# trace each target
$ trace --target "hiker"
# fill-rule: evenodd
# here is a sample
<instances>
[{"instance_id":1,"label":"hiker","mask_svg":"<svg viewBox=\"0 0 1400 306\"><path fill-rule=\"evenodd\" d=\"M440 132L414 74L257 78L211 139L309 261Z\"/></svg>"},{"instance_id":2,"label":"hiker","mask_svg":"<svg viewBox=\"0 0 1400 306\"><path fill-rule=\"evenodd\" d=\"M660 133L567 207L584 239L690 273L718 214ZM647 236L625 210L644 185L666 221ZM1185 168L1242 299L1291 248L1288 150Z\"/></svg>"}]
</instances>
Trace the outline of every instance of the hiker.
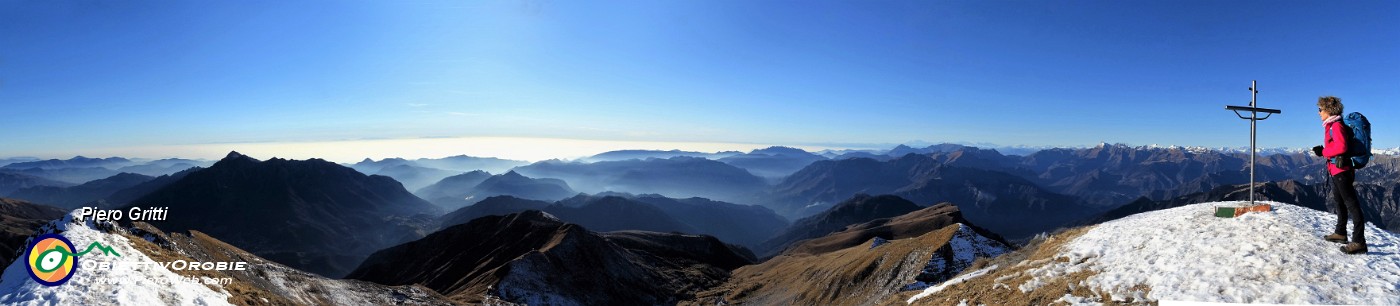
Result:
<instances>
[{"instance_id":1,"label":"hiker","mask_svg":"<svg viewBox=\"0 0 1400 306\"><path fill-rule=\"evenodd\" d=\"M1336 199L1338 219L1335 232L1324 237L1328 241L1346 244L1340 248L1345 254L1356 254L1368 252L1364 235L1364 218L1360 209L1360 205L1355 186L1355 171L1350 158L1344 156L1347 151L1347 140L1352 131L1342 123L1343 106L1339 98L1330 95L1318 98L1318 114L1324 125L1325 132L1324 145L1312 148L1315 155L1329 159L1327 166L1333 186L1333 194ZM1351 239L1348 244L1346 221L1349 215L1352 221L1353 228Z\"/></svg>"}]
</instances>

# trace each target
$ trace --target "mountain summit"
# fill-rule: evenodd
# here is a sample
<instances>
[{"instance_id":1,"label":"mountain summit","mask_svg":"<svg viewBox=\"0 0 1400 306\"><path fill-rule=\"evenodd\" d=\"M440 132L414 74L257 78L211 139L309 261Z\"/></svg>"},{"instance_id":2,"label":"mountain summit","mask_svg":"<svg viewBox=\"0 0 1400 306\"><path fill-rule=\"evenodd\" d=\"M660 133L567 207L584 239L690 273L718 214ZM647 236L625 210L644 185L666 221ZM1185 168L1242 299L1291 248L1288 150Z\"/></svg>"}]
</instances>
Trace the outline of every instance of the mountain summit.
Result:
<instances>
[{"instance_id":1,"label":"mountain summit","mask_svg":"<svg viewBox=\"0 0 1400 306\"><path fill-rule=\"evenodd\" d=\"M914 304L1023 305L1106 303L1150 303L1166 300L1202 302L1285 304L1345 304L1400 305L1400 289L1395 285L1400 279L1400 236L1367 224L1366 234L1372 252L1360 255L1345 255L1338 251L1337 244L1320 239L1336 223L1334 214L1283 203L1272 203L1274 212L1247 214L1237 218L1214 218L1214 206L1238 205L1239 202L1217 202L1191 205L1139 214L1093 226L1077 228L1044 239L1038 247L1029 247L989 262L987 266L916 294L904 293L901 301Z\"/></svg>"},{"instance_id":2,"label":"mountain summit","mask_svg":"<svg viewBox=\"0 0 1400 306\"><path fill-rule=\"evenodd\" d=\"M299 161L276 158L260 161L232 151L227 157L209 168L193 172L132 202L143 207L169 207L168 220L150 222L165 230L179 232L198 230L262 257L300 269L336 278L347 272L372 252L384 247L421 237L432 224L432 216L438 213L437 207L412 195L393 179L382 176L367 176L349 168L319 159Z\"/></svg>"}]
</instances>

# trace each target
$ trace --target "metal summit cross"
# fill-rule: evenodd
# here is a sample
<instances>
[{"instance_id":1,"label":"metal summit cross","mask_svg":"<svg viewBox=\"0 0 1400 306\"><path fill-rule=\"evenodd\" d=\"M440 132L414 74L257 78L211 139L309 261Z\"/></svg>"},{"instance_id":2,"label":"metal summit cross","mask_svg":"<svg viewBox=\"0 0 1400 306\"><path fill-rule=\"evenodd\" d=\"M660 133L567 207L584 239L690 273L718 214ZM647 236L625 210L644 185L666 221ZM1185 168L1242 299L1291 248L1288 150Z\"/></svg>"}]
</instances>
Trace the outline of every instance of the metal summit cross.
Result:
<instances>
[{"instance_id":1,"label":"metal summit cross","mask_svg":"<svg viewBox=\"0 0 1400 306\"><path fill-rule=\"evenodd\" d=\"M1278 114L1282 112L1276 109L1258 108L1256 103L1257 99L1257 80L1251 82L1251 100L1249 106L1231 106L1227 105L1226 109L1234 112L1240 119L1250 120L1250 166L1249 205L1242 207L1216 207L1216 217L1235 217L1250 212L1265 212L1270 211L1271 207L1267 204L1255 204L1255 162L1257 154L1256 141L1256 127L1258 121L1267 119L1273 114ZM1250 113L1250 116L1244 116L1241 111ZM1262 112L1264 117L1259 117Z\"/></svg>"}]
</instances>

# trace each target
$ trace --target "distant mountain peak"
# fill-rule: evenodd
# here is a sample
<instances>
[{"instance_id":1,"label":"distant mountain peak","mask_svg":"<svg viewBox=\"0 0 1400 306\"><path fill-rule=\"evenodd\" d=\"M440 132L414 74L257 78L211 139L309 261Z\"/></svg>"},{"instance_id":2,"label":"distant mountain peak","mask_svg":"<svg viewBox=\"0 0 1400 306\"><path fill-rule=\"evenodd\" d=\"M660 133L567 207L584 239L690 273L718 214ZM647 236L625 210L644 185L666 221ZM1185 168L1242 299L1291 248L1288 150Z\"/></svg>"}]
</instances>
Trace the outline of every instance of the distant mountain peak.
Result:
<instances>
[{"instance_id":1,"label":"distant mountain peak","mask_svg":"<svg viewBox=\"0 0 1400 306\"><path fill-rule=\"evenodd\" d=\"M526 210L519 213L506 216L509 217L514 217L510 219L515 222L528 222L541 221L556 224L562 224L566 222L549 213L538 210Z\"/></svg>"},{"instance_id":2,"label":"distant mountain peak","mask_svg":"<svg viewBox=\"0 0 1400 306\"><path fill-rule=\"evenodd\" d=\"M231 151L230 153L210 167L221 165L236 164L240 164L259 163L260 161L251 157L247 156L235 151ZM272 159L276 161L276 158Z\"/></svg>"},{"instance_id":3,"label":"distant mountain peak","mask_svg":"<svg viewBox=\"0 0 1400 306\"><path fill-rule=\"evenodd\" d=\"M438 214L438 208L406 191L399 182L383 176L367 176L347 167L318 159L296 160L276 158L260 161L233 151L228 156L208 168L192 173L128 203L170 208L179 213L161 224L161 228L175 231L198 230L256 254L273 254L282 250L296 254L273 258L278 261L309 272L338 277L374 251L421 235L420 229L429 226L429 220L408 218L422 214ZM282 225L275 227L250 226L251 222L267 222Z\"/></svg>"},{"instance_id":4,"label":"distant mountain peak","mask_svg":"<svg viewBox=\"0 0 1400 306\"><path fill-rule=\"evenodd\" d=\"M536 179L529 177L512 170L502 174L492 177L493 181L523 182L535 181Z\"/></svg>"},{"instance_id":5,"label":"distant mountain peak","mask_svg":"<svg viewBox=\"0 0 1400 306\"><path fill-rule=\"evenodd\" d=\"M811 153L797 148L782 146L773 146L765 148L754 150L749 154L796 154L803 155Z\"/></svg>"},{"instance_id":6,"label":"distant mountain peak","mask_svg":"<svg viewBox=\"0 0 1400 306\"><path fill-rule=\"evenodd\" d=\"M153 177L146 175L128 172L121 172L108 178L153 178Z\"/></svg>"}]
</instances>

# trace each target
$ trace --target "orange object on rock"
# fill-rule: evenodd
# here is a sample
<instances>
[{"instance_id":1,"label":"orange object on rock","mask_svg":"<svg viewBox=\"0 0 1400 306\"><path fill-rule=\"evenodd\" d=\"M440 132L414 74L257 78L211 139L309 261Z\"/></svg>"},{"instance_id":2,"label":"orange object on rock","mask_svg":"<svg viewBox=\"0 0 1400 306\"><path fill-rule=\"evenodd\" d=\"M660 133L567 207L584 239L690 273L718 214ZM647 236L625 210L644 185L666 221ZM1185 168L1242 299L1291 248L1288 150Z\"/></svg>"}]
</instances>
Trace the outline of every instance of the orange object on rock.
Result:
<instances>
[{"instance_id":1,"label":"orange object on rock","mask_svg":"<svg viewBox=\"0 0 1400 306\"><path fill-rule=\"evenodd\" d=\"M1271 204L1257 204L1255 205L1251 205L1235 207L1216 207L1216 211L1215 216L1229 218L1238 217L1244 214L1254 212L1268 212L1272 210Z\"/></svg>"}]
</instances>

